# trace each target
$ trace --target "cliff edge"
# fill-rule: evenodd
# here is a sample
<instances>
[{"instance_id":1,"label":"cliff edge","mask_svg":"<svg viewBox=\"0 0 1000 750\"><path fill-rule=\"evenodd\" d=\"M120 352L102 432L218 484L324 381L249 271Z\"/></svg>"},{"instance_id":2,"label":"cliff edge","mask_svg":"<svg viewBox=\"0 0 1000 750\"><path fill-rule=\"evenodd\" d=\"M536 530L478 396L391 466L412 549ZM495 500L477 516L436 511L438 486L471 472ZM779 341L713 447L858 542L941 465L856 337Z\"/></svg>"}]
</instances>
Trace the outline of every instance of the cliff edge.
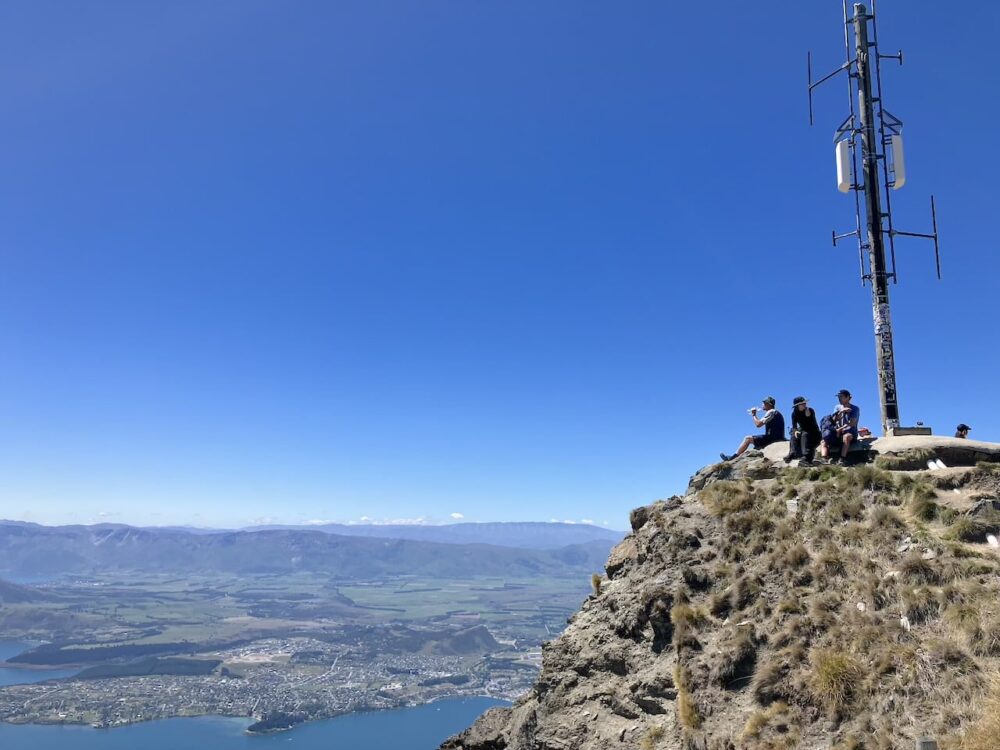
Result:
<instances>
[{"instance_id":1,"label":"cliff edge","mask_svg":"<svg viewBox=\"0 0 1000 750\"><path fill-rule=\"evenodd\" d=\"M912 749L918 736L936 737L942 748L997 750L1000 740L1000 445L943 438L878 440L876 464L857 467L788 467L778 459L783 451L753 452L733 462L708 466L693 477L687 493L632 511L632 533L611 552L604 578L558 638L544 645L542 670L534 688L511 707L488 710L470 729L444 743L441 750L671 750ZM947 468L928 469L927 462L940 458Z\"/></svg>"}]
</instances>

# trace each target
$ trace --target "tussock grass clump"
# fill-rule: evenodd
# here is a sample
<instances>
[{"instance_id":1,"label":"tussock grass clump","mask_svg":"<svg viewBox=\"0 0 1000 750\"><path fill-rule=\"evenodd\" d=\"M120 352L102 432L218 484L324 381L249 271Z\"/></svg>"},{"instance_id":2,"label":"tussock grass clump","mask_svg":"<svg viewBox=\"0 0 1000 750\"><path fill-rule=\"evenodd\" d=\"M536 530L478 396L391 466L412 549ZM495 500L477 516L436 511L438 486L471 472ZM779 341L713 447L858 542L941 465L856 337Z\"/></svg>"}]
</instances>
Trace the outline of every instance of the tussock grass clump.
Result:
<instances>
[{"instance_id":1,"label":"tussock grass clump","mask_svg":"<svg viewBox=\"0 0 1000 750\"><path fill-rule=\"evenodd\" d=\"M813 566L815 579L820 580L827 578L844 574L846 570L845 562L840 550L837 546L831 543L827 543L816 557Z\"/></svg>"},{"instance_id":2,"label":"tussock grass clump","mask_svg":"<svg viewBox=\"0 0 1000 750\"><path fill-rule=\"evenodd\" d=\"M719 654L712 671L712 678L721 687L731 690L739 690L746 687L753 674L757 656L757 640L752 628L739 627L730 631L719 643Z\"/></svg>"},{"instance_id":3,"label":"tussock grass clump","mask_svg":"<svg viewBox=\"0 0 1000 750\"><path fill-rule=\"evenodd\" d=\"M787 548L782 558L782 562L786 567L793 568L797 568L801 567L810 561L810 554L804 545L800 543Z\"/></svg>"},{"instance_id":4,"label":"tussock grass clump","mask_svg":"<svg viewBox=\"0 0 1000 750\"><path fill-rule=\"evenodd\" d=\"M926 622L939 614L939 598L933 590L925 586L903 588L900 594L901 609L905 617L914 625Z\"/></svg>"},{"instance_id":5,"label":"tussock grass clump","mask_svg":"<svg viewBox=\"0 0 1000 750\"><path fill-rule=\"evenodd\" d=\"M799 746L800 734L795 724L791 709L787 703L778 701L751 715L740 735L740 742L745 743L753 743L746 746L768 750L792 750Z\"/></svg>"},{"instance_id":6,"label":"tussock grass clump","mask_svg":"<svg viewBox=\"0 0 1000 750\"><path fill-rule=\"evenodd\" d=\"M599 573L593 573L591 577L591 583L593 594L598 597L601 593L603 578Z\"/></svg>"},{"instance_id":7,"label":"tussock grass clump","mask_svg":"<svg viewBox=\"0 0 1000 750\"><path fill-rule=\"evenodd\" d=\"M667 733L662 725L651 725L646 731L639 744L640 750L654 750Z\"/></svg>"},{"instance_id":8,"label":"tussock grass clump","mask_svg":"<svg viewBox=\"0 0 1000 750\"><path fill-rule=\"evenodd\" d=\"M969 647L976 656L985 657L1000 657L1000 616L994 613L982 618L975 630L970 633L968 640ZM1000 736L997 743L1000 744Z\"/></svg>"},{"instance_id":9,"label":"tussock grass clump","mask_svg":"<svg viewBox=\"0 0 1000 750\"><path fill-rule=\"evenodd\" d=\"M677 698L676 703L678 715L678 720L682 727L691 730L700 728L702 721L702 717L691 693L690 679L686 669L678 663L674 671L674 681L677 691Z\"/></svg>"},{"instance_id":10,"label":"tussock grass clump","mask_svg":"<svg viewBox=\"0 0 1000 750\"><path fill-rule=\"evenodd\" d=\"M923 521L933 521L938 515L939 507L936 501L937 495L933 487L922 483L913 485L908 494L907 507L914 517Z\"/></svg>"},{"instance_id":11,"label":"tussock grass clump","mask_svg":"<svg viewBox=\"0 0 1000 750\"><path fill-rule=\"evenodd\" d=\"M998 525L969 515L961 515L949 526L944 535L947 540L975 543L985 543L988 535L997 532Z\"/></svg>"},{"instance_id":12,"label":"tussock grass clump","mask_svg":"<svg viewBox=\"0 0 1000 750\"><path fill-rule=\"evenodd\" d=\"M735 581L731 588L730 599L730 605L732 610L738 611L743 609L752 603L760 594L761 589L759 581L746 575L743 575Z\"/></svg>"},{"instance_id":13,"label":"tussock grass clump","mask_svg":"<svg viewBox=\"0 0 1000 750\"><path fill-rule=\"evenodd\" d=\"M702 591L710 588L713 582L712 578L708 573L703 570L695 569L686 565L681 569L681 574L685 584L694 591Z\"/></svg>"},{"instance_id":14,"label":"tussock grass clump","mask_svg":"<svg viewBox=\"0 0 1000 750\"><path fill-rule=\"evenodd\" d=\"M888 471L906 471L921 470L926 468L928 460L935 458L936 454L932 449L924 448L910 450L899 454L890 454L878 456L875 461L875 466L880 469Z\"/></svg>"},{"instance_id":15,"label":"tussock grass clump","mask_svg":"<svg viewBox=\"0 0 1000 750\"><path fill-rule=\"evenodd\" d=\"M685 603L681 603L673 606L670 613L670 617L673 628L672 640L675 649L678 654L685 649L697 650L701 648L701 644L697 636L697 628L706 621L707 617L703 610L696 609Z\"/></svg>"},{"instance_id":16,"label":"tussock grass clump","mask_svg":"<svg viewBox=\"0 0 1000 750\"><path fill-rule=\"evenodd\" d=\"M700 497L706 508L717 517L728 516L753 509L755 502L755 496L753 491L747 484L729 481L717 481L702 491Z\"/></svg>"},{"instance_id":17,"label":"tussock grass clump","mask_svg":"<svg viewBox=\"0 0 1000 750\"><path fill-rule=\"evenodd\" d=\"M1000 744L1000 676L994 676L991 682L991 687L985 699L979 704L982 708L981 718L969 727L957 745L958 750L995 750Z\"/></svg>"},{"instance_id":18,"label":"tussock grass clump","mask_svg":"<svg viewBox=\"0 0 1000 750\"><path fill-rule=\"evenodd\" d=\"M851 488L860 490L883 491L890 491L895 489L895 481L893 475L887 471L876 466L862 466L845 473L838 481L838 485L844 488Z\"/></svg>"},{"instance_id":19,"label":"tussock grass clump","mask_svg":"<svg viewBox=\"0 0 1000 750\"><path fill-rule=\"evenodd\" d=\"M835 625L838 618L838 614L843 604L841 597L832 590L812 598L809 607L808 615L810 623L815 630L824 631Z\"/></svg>"},{"instance_id":20,"label":"tussock grass clump","mask_svg":"<svg viewBox=\"0 0 1000 750\"><path fill-rule=\"evenodd\" d=\"M852 705L864 680L865 671L861 663L852 656L833 649L817 648L812 653L810 657L811 672L808 685L813 699L832 716L839 716L844 710Z\"/></svg>"},{"instance_id":21,"label":"tussock grass clump","mask_svg":"<svg viewBox=\"0 0 1000 750\"><path fill-rule=\"evenodd\" d=\"M898 567L900 580L911 585L939 583L941 578L940 572L931 561L924 560L920 554L914 551L901 561Z\"/></svg>"},{"instance_id":22,"label":"tussock grass clump","mask_svg":"<svg viewBox=\"0 0 1000 750\"><path fill-rule=\"evenodd\" d=\"M872 508L869 515L869 523L872 528L883 529L899 529L905 527L905 523L896 510L890 507L883 505L877 505Z\"/></svg>"}]
</instances>

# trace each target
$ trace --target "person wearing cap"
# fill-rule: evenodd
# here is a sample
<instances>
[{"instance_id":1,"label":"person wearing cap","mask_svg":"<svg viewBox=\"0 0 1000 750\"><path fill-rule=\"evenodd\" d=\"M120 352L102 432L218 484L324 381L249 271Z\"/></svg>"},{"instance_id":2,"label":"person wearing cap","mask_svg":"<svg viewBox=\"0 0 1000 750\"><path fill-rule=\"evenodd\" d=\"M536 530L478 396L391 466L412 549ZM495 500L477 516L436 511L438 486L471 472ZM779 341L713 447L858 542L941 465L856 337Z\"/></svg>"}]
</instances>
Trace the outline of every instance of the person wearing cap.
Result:
<instances>
[{"instance_id":1,"label":"person wearing cap","mask_svg":"<svg viewBox=\"0 0 1000 750\"><path fill-rule=\"evenodd\" d=\"M962 423L957 426L955 436L957 438L964 439L968 439L968 434L971 429L968 425Z\"/></svg>"},{"instance_id":2,"label":"person wearing cap","mask_svg":"<svg viewBox=\"0 0 1000 750\"><path fill-rule=\"evenodd\" d=\"M858 426L860 415L860 408L851 403L852 394L847 390L842 388L837 394L839 404L838 409L834 416L832 430L824 435L821 445L821 454L823 458L827 458L831 449L840 448L840 456L833 458L831 462L837 464L846 464L846 458L852 444L858 437Z\"/></svg>"},{"instance_id":3,"label":"person wearing cap","mask_svg":"<svg viewBox=\"0 0 1000 750\"><path fill-rule=\"evenodd\" d=\"M751 408L749 413L756 427L765 427L765 433L761 435L746 436L736 453L729 455L720 452L722 461L729 461L743 454L751 445L756 449L761 449L770 444L784 440L785 427L784 418L776 408L776 402L773 397L769 396L762 400L763 414L758 418L758 407Z\"/></svg>"},{"instance_id":4,"label":"person wearing cap","mask_svg":"<svg viewBox=\"0 0 1000 750\"><path fill-rule=\"evenodd\" d=\"M802 396L793 399L791 422L789 453L783 460L788 463L797 458L802 459L800 464L811 465L817 448L821 442L822 438L815 411L808 404L808 399Z\"/></svg>"}]
</instances>

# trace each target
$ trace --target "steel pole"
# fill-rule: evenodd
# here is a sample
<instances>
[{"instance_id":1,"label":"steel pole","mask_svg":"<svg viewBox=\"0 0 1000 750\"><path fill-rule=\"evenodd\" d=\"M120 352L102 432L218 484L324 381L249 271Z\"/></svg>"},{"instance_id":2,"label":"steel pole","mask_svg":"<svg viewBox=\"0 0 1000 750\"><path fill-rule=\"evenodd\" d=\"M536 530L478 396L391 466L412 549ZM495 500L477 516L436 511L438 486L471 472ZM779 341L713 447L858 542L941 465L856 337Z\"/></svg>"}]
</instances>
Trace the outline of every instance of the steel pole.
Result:
<instances>
[{"instance_id":1,"label":"steel pole","mask_svg":"<svg viewBox=\"0 0 1000 750\"><path fill-rule=\"evenodd\" d=\"M879 148L876 138L875 116L871 77L874 66L869 53L867 9L863 4L854 4L854 21L863 166L867 234L871 279L873 315L880 395L882 429L885 435L899 426L899 418L894 361L893 338L889 304L888 279L884 246L878 161Z\"/></svg>"}]
</instances>

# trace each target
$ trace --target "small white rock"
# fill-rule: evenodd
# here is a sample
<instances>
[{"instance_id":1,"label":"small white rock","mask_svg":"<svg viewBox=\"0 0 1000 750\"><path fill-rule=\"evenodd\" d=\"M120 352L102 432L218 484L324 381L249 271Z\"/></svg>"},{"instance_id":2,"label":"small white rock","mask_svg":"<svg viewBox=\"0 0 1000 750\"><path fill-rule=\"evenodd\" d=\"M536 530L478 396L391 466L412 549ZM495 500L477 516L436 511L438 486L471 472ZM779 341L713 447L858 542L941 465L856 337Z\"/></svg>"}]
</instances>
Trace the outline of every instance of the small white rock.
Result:
<instances>
[{"instance_id":1,"label":"small white rock","mask_svg":"<svg viewBox=\"0 0 1000 750\"><path fill-rule=\"evenodd\" d=\"M910 633L911 627L910 622L906 616L900 617L900 623L904 630Z\"/></svg>"},{"instance_id":2,"label":"small white rock","mask_svg":"<svg viewBox=\"0 0 1000 750\"><path fill-rule=\"evenodd\" d=\"M930 560L936 558L937 554L934 550L925 550L921 556L923 560Z\"/></svg>"},{"instance_id":3,"label":"small white rock","mask_svg":"<svg viewBox=\"0 0 1000 750\"><path fill-rule=\"evenodd\" d=\"M987 541L990 546L996 548L1000 548L1000 541L996 536L992 535L987 535Z\"/></svg>"},{"instance_id":4,"label":"small white rock","mask_svg":"<svg viewBox=\"0 0 1000 750\"><path fill-rule=\"evenodd\" d=\"M953 488L953 493L956 494L960 495L961 493L961 491L957 488Z\"/></svg>"},{"instance_id":5,"label":"small white rock","mask_svg":"<svg viewBox=\"0 0 1000 750\"><path fill-rule=\"evenodd\" d=\"M948 468L947 467L941 459L936 459L935 462L936 468L941 469L943 469Z\"/></svg>"},{"instance_id":6,"label":"small white rock","mask_svg":"<svg viewBox=\"0 0 1000 750\"><path fill-rule=\"evenodd\" d=\"M858 611L861 612L865 612L866 610L866 604L863 602L858 602L856 606Z\"/></svg>"}]
</instances>

